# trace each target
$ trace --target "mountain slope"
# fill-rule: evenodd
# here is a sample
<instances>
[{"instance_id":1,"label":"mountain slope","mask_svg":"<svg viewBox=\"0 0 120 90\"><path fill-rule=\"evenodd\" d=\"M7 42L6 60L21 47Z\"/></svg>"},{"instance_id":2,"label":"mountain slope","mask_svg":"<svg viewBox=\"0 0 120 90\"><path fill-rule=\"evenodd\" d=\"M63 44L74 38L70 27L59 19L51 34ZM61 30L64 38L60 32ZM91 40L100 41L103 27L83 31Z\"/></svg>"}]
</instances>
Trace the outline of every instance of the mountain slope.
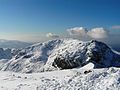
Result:
<instances>
[{"instance_id":1,"label":"mountain slope","mask_svg":"<svg viewBox=\"0 0 120 90\"><path fill-rule=\"evenodd\" d=\"M19 49L14 49L4 48L0 48L0 70L4 65L6 63L16 55L19 51Z\"/></svg>"},{"instance_id":2,"label":"mountain slope","mask_svg":"<svg viewBox=\"0 0 120 90\"><path fill-rule=\"evenodd\" d=\"M21 50L22 51L18 52L18 54L5 64L3 68L1 69L6 71L7 70L18 72L22 72L20 71L25 72L35 72L39 70L40 70L41 67L45 64L48 59L48 57L50 53L60 42L60 40L52 40L54 41L50 41L43 43L39 43L26 48Z\"/></svg>"},{"instance_id":3,"label":"mountain slope","mask_svg":"<svg viewBox=\"0 0 120 90\"><path fill-rule=\"evenodd\" d=\"M18 54L17 54L3 66L2 70L7 71L24 72L28 73L35 72L39 72L55 70L62 69L68 69L72 68L81 67L85 65L90 62L91 62L94 64L94 68L98 68L115 66L119 67L120 65L120 54L119 54L115 52L105 44L101 42L94 40L86 42L83 42L76 39L62 39L58 40L53 40L43 43L39 43L26 48L18 52Z\"/></svg>"}]
</instances>

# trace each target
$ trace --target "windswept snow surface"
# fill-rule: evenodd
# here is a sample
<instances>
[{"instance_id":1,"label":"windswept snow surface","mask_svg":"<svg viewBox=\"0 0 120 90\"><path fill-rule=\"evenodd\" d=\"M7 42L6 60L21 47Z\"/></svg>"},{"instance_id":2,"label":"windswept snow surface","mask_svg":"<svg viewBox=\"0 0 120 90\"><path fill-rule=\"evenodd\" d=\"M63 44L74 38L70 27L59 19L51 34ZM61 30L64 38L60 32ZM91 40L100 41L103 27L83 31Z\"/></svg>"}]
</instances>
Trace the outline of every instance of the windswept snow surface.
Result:
<instances>
[{"instance_id":1,"label":"windswept snow surface","mask_svg":"<svg viewBox=\"0 0 120 90\"><path fill-rule=\"evenodd\" d=\"M111 67L112 68L96 69L82 69L84 68L70 69L57 71L47 72L39 73L35 73L27 74L23 73L5 72L0 71L0 90L120 90L120 70L119 68L115 68ZM90 66L91 66L91 64L87 65Z\"/></svg>"}]
</instances>

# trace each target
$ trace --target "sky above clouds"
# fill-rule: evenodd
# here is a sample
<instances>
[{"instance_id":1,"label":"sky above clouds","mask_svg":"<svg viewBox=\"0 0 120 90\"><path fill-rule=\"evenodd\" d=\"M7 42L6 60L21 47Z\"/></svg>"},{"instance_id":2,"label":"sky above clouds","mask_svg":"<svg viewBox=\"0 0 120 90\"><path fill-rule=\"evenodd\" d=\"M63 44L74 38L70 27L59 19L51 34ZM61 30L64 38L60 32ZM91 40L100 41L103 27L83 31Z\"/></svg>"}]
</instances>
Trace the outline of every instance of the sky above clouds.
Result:
<instances>
[{"instance_id":1,"label":"sky above clouds","mask_svg":"<svg viewBox=\"0 0 120 90\"><path fill-rule=\"evenodd\" d=\"M34 42L47 40L53 38L66 37L89 38L100 39L107 38L116 37L119 41L120 31L120 4L120 0L0 0L0 39L15 39L23 41L34 41ZM87 29L85 30L82 29Z\"/></svg>"}]
</instances>

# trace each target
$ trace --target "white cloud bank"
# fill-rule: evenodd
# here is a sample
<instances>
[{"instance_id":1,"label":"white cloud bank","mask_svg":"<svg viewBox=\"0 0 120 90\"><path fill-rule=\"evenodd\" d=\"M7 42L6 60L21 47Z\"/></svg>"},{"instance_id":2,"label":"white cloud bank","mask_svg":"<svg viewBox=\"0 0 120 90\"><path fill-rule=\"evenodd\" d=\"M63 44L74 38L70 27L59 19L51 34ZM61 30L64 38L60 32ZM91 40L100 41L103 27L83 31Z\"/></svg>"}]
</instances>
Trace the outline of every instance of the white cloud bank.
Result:
<instances>
[{"instance_id":1,"label":"white cloud bank","mask_svg":"<svg viewBox=\"0 0 120 90\"><path fill-rule=\"evenodd\" d=\"M51 38L59 38L59 36L55 34L51 33L47 33L46 36L46 37Z\"/></svg>"},{"instance_id":2,"label":"white cloud bank","mask_svg":"<svg viewBox=\"0 0 120 90\"><path fill-rule=\"evenodd\" d=\"M88 31L86 28L82 27L75 27L73 28L67 29L67 31L68 31L70 35L74 35L82 37L88 37L96 39L100 39L108 37L109 34L107 30L101 27L99 28L94 28Z\"/></svg>"},{"instance_id":3,"label":"white cloud bank","mask_svg":"<svg viewBox=\"0 0 120 90\"><path fill-rule=\"evenodd\" d=\"M87 30L86 28L82 27L74 27L76 28L71 28L66 30L68 31L70 35L76 35L81 36L83 36L81 37L86 36Z\"/></svg>"},{"instance_id":4,"label":"white cloud bank","mask_svg":"<svg viewBox=\"0 0 120 90\"><path fill-rule=\"evenodd\" d=\"M108 36L108 31L103 28L95 28L91 29L91 30L87 32L87 35L91 37L92 38L98 39L107 38Z\"/></svg>"}]
</instances>

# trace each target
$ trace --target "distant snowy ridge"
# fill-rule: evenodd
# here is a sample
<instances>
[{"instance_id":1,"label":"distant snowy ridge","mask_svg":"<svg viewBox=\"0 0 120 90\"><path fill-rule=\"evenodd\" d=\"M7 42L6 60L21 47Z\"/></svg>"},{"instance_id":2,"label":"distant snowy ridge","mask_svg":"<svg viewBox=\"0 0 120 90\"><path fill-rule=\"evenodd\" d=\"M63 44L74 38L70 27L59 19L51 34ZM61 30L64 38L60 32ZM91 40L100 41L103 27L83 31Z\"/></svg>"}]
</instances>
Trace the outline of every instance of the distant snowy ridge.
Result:
<instances>
[{"instance_id":1,"label":"distant snowy ridge","mask_svg":"<svg viewBox=\"0 0 120 90\"><path fill-rule=\"evenodd\" d=\"M12 48L10 49L15 48L24 48L32 44L33 43L23 42L24 41L11 40L0 39L0 48Z\"/></svg>"},{"instance_id":2,"label":"distant snowy ridge","mask_svg":"<svg viewBox=\"0 0 120 90\"><path fill-rule=\"evenodd\" d=\"M118 67L120 67L120 54L115 52L104 43L94 40L89 41L87 42L83 42L76 39L59 39L57 40L52 40L47 42L41 43L36 44L28 47L19 51L15 56L6 63L5 62L4 66L0 69L4 71L25 72L27 73L36 72L40 72L56 70L63 69L67 69L79 67L83 67L85 65L89 63L93 63L94 64L94 68L109 67L113 66Z\"/></svg>"},{"instance_id":3,"label":"distant snowy ridge","mask_svg":"<svg viewBox=\"0 0 120 90\"><path fill-rule=\"evenodd\" d=\"M6 48L8 49L0 48L0 59L11 59L12 57L12 53L11 49Z\"/></svg>"}]
</instances>

